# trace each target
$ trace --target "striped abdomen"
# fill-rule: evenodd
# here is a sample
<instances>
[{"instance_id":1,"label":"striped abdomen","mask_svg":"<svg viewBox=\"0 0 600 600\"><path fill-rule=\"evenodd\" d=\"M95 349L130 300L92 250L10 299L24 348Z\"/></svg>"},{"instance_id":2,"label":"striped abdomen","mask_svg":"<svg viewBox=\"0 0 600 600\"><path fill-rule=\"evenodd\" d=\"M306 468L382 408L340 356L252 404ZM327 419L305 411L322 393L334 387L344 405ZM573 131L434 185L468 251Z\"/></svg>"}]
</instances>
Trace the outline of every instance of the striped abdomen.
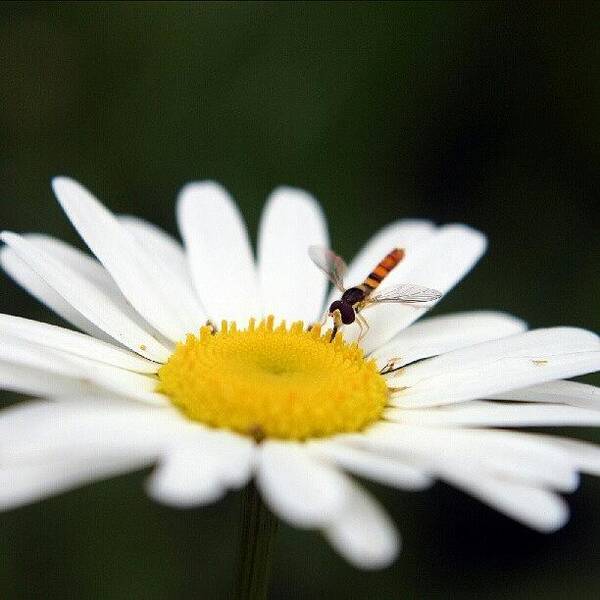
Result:
<instances>
[{"instance_id":1,"label":"striped abdomen","mask_svg":"<svg viewBox=\"0 0 600 600\"><path fill-rule=\"evenodd\" d=\"M405 253L404 249L399 248L395 248L382 259L373 270L365 279L362 284L358 287L364 291L367 297L373 290L377 288L389 273L401 262L404 257Z\"/></svg>"}]
</instances>

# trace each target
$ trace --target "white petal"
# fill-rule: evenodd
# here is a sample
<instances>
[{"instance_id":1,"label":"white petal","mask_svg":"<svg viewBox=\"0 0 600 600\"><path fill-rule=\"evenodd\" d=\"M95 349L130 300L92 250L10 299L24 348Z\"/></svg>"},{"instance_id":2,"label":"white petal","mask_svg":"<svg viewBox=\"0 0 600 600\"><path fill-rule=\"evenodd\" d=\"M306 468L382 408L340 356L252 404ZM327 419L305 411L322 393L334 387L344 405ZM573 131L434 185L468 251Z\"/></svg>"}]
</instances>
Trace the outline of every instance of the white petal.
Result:
<instances>
[{"instance_id":1,"label":"white petal","mask_svg":"<svg viewBox=\"0 0 600 600\"><path fill-rule=\"evenodd\" d=\"M253 256L245 224L232 199L222 187L212 182L190 183L182 189L178 199L177 210L178 224L187 249L192 277L197 292L210 318L219 326L221 319L234 320L244 325L250 317L261 315L257 279Z\"/></svg>"},{"instance_id":2,"label":"white petal","mask_svg":"<svg viewBox=\"0 0 600 600\"><path fill-rule=\"evenodd\" d=\"M382 289L400 282L408 282L435 289L444 294L451 290L474 266L486 249L486 238L482 233L465 225L455 224L439 228L434 236L417 243L414 249L407 249L404 268L400 265L394 269L382 285ZM379 347L392 338L395 334L408 326L423 315L426 310L434 305L430 304L425 308L421 308L399 304L381 304L365 310L364 315L371 327L361 344L368 353Z\"/></svg>"},{"instance_id":3,"label":"white petal","mask_svg":"<svg viewBox=\"0 0 600 600\"><path fill-rule=\"evenodd\" d=\"M176 432L168 412L134 409L116 404L98 405L89 403L33 401L22 403L0 412L0 509L12 508L102 478L142 467L153 462L163 446Z\"/></svg>"},{"instance_id":4,"label":"white petal","mask_svg":"<svg viewBox=\"0 0 600 600\"><path fill-rule=\"evenodd\" d=\"M345 283L348 287L361 283L385 255L395 248L403 248L407 250L406 258L391 272L398 281L402 281L402 274L409 271L414 258L412 249L419 244L426 244L427 240L432 239L435 229L434 225L429 221L413 219L407 219L394 222L384 227L375 234L365 245L349 264ZM339 297L339 292L333 289L327 303L330 303Z\"/></svg>"},{"instance_id":5,"label":"white petal","mask_svg":"<svg viewBox=\"0 0 600 600\"><path fill-rule=\"evenodd\" d=\"M153 331L151 327L126 299L108 272L99 261L88 254L61 240L44 234L26 233L22 237L33 245L43 254L51 257L70 269L102 291L119 310L143 329Z\"/></svg>"},{"instance_id":6,"label":"white petal","mask_svg":"<svg viewBox=\"0 0 600 600\"><path fill-rule=\"evenodd\" d=\"M22 260L12 248L5 246L0 251L0 263L7 274L30 294L45 305L70 324L96 338L111 341L111 337L87 319L71 306L66 300L44 281L26 262Z\"/></svg>"},{"instance_id":7,"label":"white petal","mask_svg":"<svg viewBox=\"0 0 600 600\"><path fill-rule=\"evenodd\" d=\"M92 459L100 455L142 454L157 456L177 438L187 435L189 424L177 414L175 410L147 407L142 404L68 400L22 402L0 412L0 464L7 467L26 463L30 464L78 458Z\"/></svg>"},{"instance_id":8,"label":"white petal","mask_svg":"<svg viewBox=\"0 0 600 600\"><path fill-rule=\"evenodd\" d=\"M212 451L217 454L222 462L221 477L228 487L234 489L239 489L245 486L252 476L255 464L257 452L256 444L247 437L229 432L217 432L211 431L211 436L209 442Z\"/></svg>"},{"instance_id":9,"label":"white petal","mask_svg":"<svg viewBox=\"0 0 600 600\"><path fill-rule=\"evenodd\" d=\"M81 486L91 482L141 468L152 462L152 457L141 455L132 454L118 457L112 456L97 459L95 462L88 459L84 461L75 459L70 461L46 462L39 464L18 465L14 468L0 468L0 510L13 509Z\"/></svg>"},{"instance_id":10,"label":"white petal","mask_svg":"<svg viewBox=\"0 0 600 600\"><path fill-rule=\"evenodd\" d=\"M43 254L32 244L14 233L4 232L0 237L6 243L50 286L55 290L73 307L98 327L135 352L157 362L165 362L171 353L165 346L127 317L111 300L105 293L92 283L51 257Z\"/></svg>"},{"instance_id":11,"label":"white petal","mask_svg":"<svg viewBox=\"0 0 600 600\"><path fill-rule=\"evenodd\" d=\"M329 246L325 218L319 205L312 196L301 190L283 187L275 190L269 198L262 215L258 238L258 271L264 314L272 314L289 322L301 320L308 324L321 318L325 295L328 284L326 277L311 261L308 254L308 249L310 245Z\"/></svg>"},{"instance_id":12,"label":"white petal","mask_svg":"<svg viewBox=\"0 0 600 600\"><path fill-rule=\"evenodd\" d=\"M550 436L552 441L567 452L578 470L591 475L600 476L600 447L596 445L578 440L568 439L557 437Z\"/></svg>"},{"instance_id":13,"label":"white petal","mask_svg":"<svg viewBox=\"0 0 600 600\"><path fill-rule=\"evenodd\" d=\"M214 502L224 495L225 489L219 478L219 464L215 457L204 455L195 448L189 449L180 448L170 453L156 469L148 481L146 488L149 495L154 499L164 504L181 508L186 508Z\"/></svg>"},{"instance_id":14,"label":"white petal","mask_svg":"<svg viewBox=\"0 0 600 600\"><path fill-rule=\"evenodd\" d=\"M19 338L13 338L4 334L0 334L0 363L24 367L80 381L90 383L125 396L153 404L165 405L167 401L164 396L156 393L157 382L156 378L125 370L112 366L47 348Z\"/></svg>"},{"instance_id":15,"label":"white petal","mask_svg":"<svg viewBox=\"0 0 600 600\"><path fill-rule=\"evenodd\" d=\"M81 370L80 377L89 381L104 389L108 390L126 398L138 400L145 403L160 406L168 406L169 402L165 396L155 391L158 383L155 377L129 371L109 365L102 364L78 357L72 357L72 362L80 366Z\"/></svg>"},{"instance_id":16,"label":"white petal","mask_svg":"<svg viewBox=\"0 0 600 600\"><path fill-rule=\"evenodd\" d=\"M189 310L195 314L194 332L207 321L206 312L195 292L186 255L182 245L175 239L157 226L138 217L127 215L121 215L117 217L120 222L131 234L153 260L160 264L161 270L169 272L169 281L177 280L177 285L175 289L179 290L184 288Z\"/></svg>"},{"instance_id":17,"label":"white petal","mask_svg":"<svg viewBox=\"0 0 600 600\"><path fill-rule=\"evenodd\" d=\"M432 485L433 481L425 471L408 463L404 463L399 460L367 452L350 446L328 441L329 442L312 442L308 445L311 451L322 458L329 460L341 467L359 476L365 477L377 482L403 489L412 490L420 490Z\"/></svg>"},{"instance_id":18,"label":"white petal","mask_svg":"<svg viewBox=\"0 0 600 600\"><path fill-rule=\"evenodd\" d=\"M487 311L475 311L434 317L422 320L397 334L392 340L374 352L370 357L376 359L378 367L382 368L392 360L394 369L418 360L442 354L457 349L519 333L527 329L526 323L520 319L504 313Z\"/></svg>"},{"instance_id":19,"label":"white petal","mask_svg":"<svg viewBox=\"0 0 600 600\"><path fill-rule=\"evenodd\" d=\"M75 364L63 355L58 352L41 347L32 343L5 335L0 335L0 362L23 366L31 368L38 369L63 376L78 378L83 371Z\"/></svg>"},{"instance_id":20,"label":"white petal","mask_svg":"<svg viewBox=\"0 0 600 600\"><path fill-rule=\"evenodd\" d=\"M600 412L567 406L559 406L551 404L503 404L485 401L469 401L456 405L425 409L387 409L384 414L385 418L400 423L423 425L463 426L474 427L517 427L562 425L567 426L595 426L600 425Z\"/></svg>"},{"instance_id":21,"label":"white petal","mask_svg":"<svg viewBox=\"0 0 600 600\"><path fill-rule=\"evenodd\" d=\"M191 288L192 283L186 256L182 245L173 237L154 224L132 215L119 215L118 218L122 224L135 238L147 253L151 254L154 258L162 263L183 281L186 281Z\"/></svg>"},{"instance_id":22,"label":"white petal","mask_svg":"<svg viewBox=\"0 0 600 600\"><path fill-rule=\"evenodd\" d=\"M561 378L580 375L600 369L600 342L594 333L574 328L559 327L550 329L541 329L457 350L407 366L388 377L389 386L402 389L391 397L391 405L417 408L447 404L485 397L525 386Z\"/></svg>"},{"instance_id":23,"label":"white petal","mask_svg":"<svg viewBox=\"0 0 600 600\"><path fill-rule=\"evenodd\" d=\"M344 507L348 494L347 482L340 472L310 457L307 451L297 443L267 441L260 446L257 477L257 484L265 501L273 512L294 526L306 528L323 526L333 521Z\"/></svg>"},{"instance_id":24,"label":"white petal","mask_svg":"<svg viewBox=\"0 0 600 600\"><path fill-rule=\"evenodd\" d=\"M148 481L147 488L150 495L157 500L168 505L186 508L213 502L222 497L228 488L238 488L244 485L250 477L254 447L253 443L248 439L233 435L208 434L193 443L178 444L172 449L168 451Z\"/></svg>"},{"instance_id":25,"label":"white petal","mask_svg":"<svg viewBox=\"0 0 600 600\"><path fill-rule=\"evenodd\" d=\"M51 256L63 264L67 265L101 288L107 293L111 295L118 295L122 301L125 300L108 272L99 261L88 254L69 244L61 240L45 234L27 233L22 237L30 242L42 252Z\"/></svg>"},{"instance_id":26,"label":"white petal","mask_svg":"<svg viewBox=\"0 0 600 600\"><path fill-rule=\"evenodd\" d=\"M0 362L0 389L31 395L38 395L51 397L68 395L93 393L98 388L90 382L59 375L38 369Z\"/></svg>"},{"instance_id":27,"label":"white petal","mask_svg":"<svg viewBox=\"0 0 600 600\"><path fill-rule=\"evenodd\" d=\"M516 520L538 531L548 533L556 531L565 525L569 517L568 506L560 496L552 492L532 486L487 476L477 470L472 470L464 466L456 465L454 469L447 468L443 474L444 479L499 511Z\"/></svg>"},{"instance_id":28,"label":"white petal","mask_svg":"<svg viewBox=\"0 0 600 600\"><path fill-rule=\"evenodd\" d=\"M380 569L389 566L396 557L400 549L400 538L392 521L374 499L356 485L351 485L351 490L344 511L340 512L335 520L324 531L326 537L335 549L347 560L356 567L364 569Z\"/></svg>"},{"instance_id":29,"label":"white petal","mask_svg":"<svg viewBox=\"0 0 600 600\"><path fill-rule=\"evenodd\" d=\"M8 335L32 342L44 347L55 349L129 370L144 373L155 373L160 365L116 346L96 339L90 336L63 328L10 315L0 314L0 334Z\"/></svg>"},{"instance_id":30,"label":"white petal","mask_svg":"<svg viewBox=\"0 0 600 600\"><path fill-rule=\"evenodd\" d=\"M508 392L489 395L491 399L512 400L520 401L558 403L593 410L600 410L600 388L592 385L576 382L558 380L560 381L552 381L523 388L512 390Z\"/></svg>"},{"instance_id":31,"label":"white petal","mask_svg":"<svg viewBox=\"0 0 600 600\"><path fill-rule=\"evenodd\" d=\"M430 241L432 247L428 249L424 247L418 249L421 261L412 268L410 275L414 283L434 288L443 293L449 292L471 269L476 263L484 252L487 246L487 240L482 233L468 226L461 224L452 224L441 227L437 230L435 238ZM409 323L415 320L411 313Z\"/></svg>"},{"instance_id":32,"label":"white petal","mask_svg":"<svg viewBox=\"0 0 600 600\"><path fill-rule=\"evenodd\" d=\"M600 370L600 352L583 352L564 355L554 355L543 359L549 361L541 364L522 357L517 358L507 357L495 363L479 365L471 369L432 377L404 388L392 382L393 387L400 390L393 393L389 402L392 406L410 408L420 408L440 406L482 398L493 397L502 392L512 389L562 377L572 377ZM543 365L549 365L549 369L544 369Z\"/></svg>"},{"instance_id":33,"label":"white petal","mask_svg":"<svg viewBox=\"0 0 600 600\"><path fill-rule=\"evenodd\" d=\"M543 362L545 356L561 355L571 353L600 351L600 340L595 333L582 329L567 327L553 327L555 328L539 329L508 337L490 341L452 351L407 367L401 371L402 377L407 381L424 378L434 373L448 372L458 366L464 365L468 368L502 359L508 357L521 357Z\"/></svg>"},{"instance_id":34,"label":"white petal","mask_svg":"<svg viewBox=\"0 0 600 600\"><path fill-rule=\"evenodd\" d=\"M83 187L71 179L61 177L53 179L53 187L58 199L69 218L83 239L109 272L124 295L144 319L164 335L174 341L184 339L186 334L199 328L206 320L201 307L186 286L181 285L179 279L171 276L171 272L149 254L106 208Z\"/></svg>"},{"instance_id":35,"label":"white petal","mask_svg":"<svg viewBox=\"0 0 600 600\"><path fill-rule=\"evenodd\" d=\"M566 451L545 436L523 434L519 432L505 431L446 429L434 427L382 424L371 428L367 435L359 439L349 439L347 443L357 443L377 453L401 458L414 463L434 474L444 478L447 470L470 468L486 475L536 486L550 487L562 491L573 491L578 485L577 467Z\"/></svg>"}]
</instances>

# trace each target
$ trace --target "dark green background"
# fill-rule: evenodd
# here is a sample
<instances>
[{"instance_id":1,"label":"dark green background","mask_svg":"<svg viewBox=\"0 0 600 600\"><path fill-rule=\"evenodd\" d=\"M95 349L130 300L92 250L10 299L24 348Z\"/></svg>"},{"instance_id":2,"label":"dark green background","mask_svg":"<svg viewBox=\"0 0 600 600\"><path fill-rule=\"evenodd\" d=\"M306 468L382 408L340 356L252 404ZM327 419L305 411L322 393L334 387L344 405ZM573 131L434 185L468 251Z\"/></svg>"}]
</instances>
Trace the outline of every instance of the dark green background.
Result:
<instances>
[{"instance_id":1,"label":"dark green background","mask_svg":"<svg viewBox=\"0 0 600 600\"><path fill-rule=\"evenodd\" d=\"M75 242L76 237L51 196L48 179L57 173L78 177L115 211L136 213L174 230L173 202L179 186L194 178L215 178L232 190L254 233L264 197L281 182L309 189L322 201L330 220L333 245L350 257L377 227L401 216L425 216L440 222L466 221L490 234L490 250L475 272L435 312L480 308L503 309L523 316L534 326L564 324L599 329L598 228L599 105L599 4L571 3L30 3L3 3L0 9L0 227L15 230L41 230ZM333 553L317 533L280 528L271 598L557 598L600 594L600 482L584 477L582 489L569 499L575 513L569 526L554 536L535 534L439 483L432 491L412 495L370 485L404 532L404 552L395 565L379 574L354 571ZM235 573L239 494L204 510L178 512L152 504L142 492L144 472L91 486L0 517L0 598L120 599L227 598ZM48 320L47 312L3 277L0 310ZM567 431L600 442L599 433Z\"/></svg>"}]
</instances>

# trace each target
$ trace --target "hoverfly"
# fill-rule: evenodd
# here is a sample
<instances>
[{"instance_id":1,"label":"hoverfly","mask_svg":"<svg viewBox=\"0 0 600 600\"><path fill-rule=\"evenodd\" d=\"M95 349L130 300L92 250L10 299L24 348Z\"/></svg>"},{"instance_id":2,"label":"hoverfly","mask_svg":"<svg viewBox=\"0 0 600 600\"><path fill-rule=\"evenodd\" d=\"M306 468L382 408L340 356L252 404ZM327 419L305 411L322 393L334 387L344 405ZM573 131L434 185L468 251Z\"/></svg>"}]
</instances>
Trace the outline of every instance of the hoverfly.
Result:
<instances>
[{"instance_id":1,"label":"hoverfly","mask_svg":"<svg viewBox=\"0 0 600 600\"><path fill-rule=\"evenodd\" d=\"M360 312L366 308L383 303L400 303L408 305L416 305L436 301L443 295L437 290L409 283L399 284L382 290L374 295L374 291L394 268L402 261L405 255L405 250L401 248L394 248L378 263L361 284L346 289L343 282L347 267L345 261L331 250L320 246L310 246L308 251L311 259L328 277L337 289L342 293L341 298L332 302L325 317L332 317L334 324L332 334L332 341L341 326L351 324L356 321L360 329L359 340L363 338L369 329L369 325Z\"/></svg>"}]
</instances>

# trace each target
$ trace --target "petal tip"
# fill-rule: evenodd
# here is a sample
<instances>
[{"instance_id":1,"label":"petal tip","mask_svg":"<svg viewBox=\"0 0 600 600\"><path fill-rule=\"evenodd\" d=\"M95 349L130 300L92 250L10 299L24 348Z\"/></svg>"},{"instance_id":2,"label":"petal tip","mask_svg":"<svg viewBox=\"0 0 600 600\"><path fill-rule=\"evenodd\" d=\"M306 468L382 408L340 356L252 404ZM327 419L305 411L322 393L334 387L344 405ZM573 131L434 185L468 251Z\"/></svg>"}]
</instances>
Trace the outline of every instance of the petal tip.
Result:
<instances>
[{"instance_id":1,"label":"petal tip","mask_svg":"<svg viewBox=\"0 0 600 600\"><path fill-rule=\"evenodd\" d=\"M54 192L58 197L63 194L78 189L82 188L81 184L69 177L60 175L61 176L56 176L51 179L51 185Z\"/></svg>"},{"instance_id":2,"label":"petal tip","mask_svg":"<svg viewBox=\"0 0 600 600\"><path fill-rule=\"evenodd\" d=\"M229 195L225 188L219 183L213 180L203 180L199 181L193 181L185 184L178 194L180 201L189 201L187 199L204 200L218 196L229 196Z\"/></svg>"},{"instance_id":3,"label":"petal tip","mask_svg":"<svg viewBox=\"0 0 600 600\"><path fill-rule=\"evenodd\" d=\"M478 240L480 244L482 244L483 248L487 248L488 239L485 233L471 226L464 223L450 223L442 226L439 230L448 231L454 231L462 233L469 236L474 240Z\"/></svg>"},{"instance_id":4,"label":"petal tip","mask_svg":"<svg viewBox=\"0 0 600 600\"><path fill-rule=\"evenodd\" d=\"M316 201L313 195L304 189L286 185L279 185L273 189L270 195L271 198L285 197L289 197L294 199L303 200Z\"/></svg>"},{"instance_id":5,"label":"petal tip","mask_svg":"<svg viewBox=\"0 0 600 600\"><path fill-rule=\"evenodd\" d=\"M0 233L0 240L2 241L6 244L10 244L11 241L15 239L20 237L19 235L11 231L7 230L2 230Z\"/></svg>"}]
</instances>

